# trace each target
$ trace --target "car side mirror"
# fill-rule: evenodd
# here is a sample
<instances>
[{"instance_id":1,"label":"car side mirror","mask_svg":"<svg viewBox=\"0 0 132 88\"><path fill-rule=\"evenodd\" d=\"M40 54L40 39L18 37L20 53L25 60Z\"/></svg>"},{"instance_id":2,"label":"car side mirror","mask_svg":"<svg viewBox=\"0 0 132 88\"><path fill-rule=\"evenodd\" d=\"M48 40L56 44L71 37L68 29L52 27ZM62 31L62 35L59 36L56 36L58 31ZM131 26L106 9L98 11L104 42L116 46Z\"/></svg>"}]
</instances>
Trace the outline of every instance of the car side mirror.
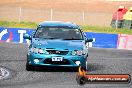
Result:
<instances>
[{"instance_id":1,"label":"car side mirror","mask_svg":"<svg viewBox=\"0 0 132 88\"><path fill-rule=\"evenodd\" d=\"M90 38L86 39L86 42L92 42L94 40L92 39L88 39Z\"/></svg>"},{"instance_id":2,"label":"car side mirror","mask_svg":"<svg viewBox=\"0 0 132 88\"><path fill-rule=\"evenodd\" d=\"M27 39L31 40L31 36L27 35L29 34L24 34L23 38L26 39Z\"/></svg>"}]
</instances>

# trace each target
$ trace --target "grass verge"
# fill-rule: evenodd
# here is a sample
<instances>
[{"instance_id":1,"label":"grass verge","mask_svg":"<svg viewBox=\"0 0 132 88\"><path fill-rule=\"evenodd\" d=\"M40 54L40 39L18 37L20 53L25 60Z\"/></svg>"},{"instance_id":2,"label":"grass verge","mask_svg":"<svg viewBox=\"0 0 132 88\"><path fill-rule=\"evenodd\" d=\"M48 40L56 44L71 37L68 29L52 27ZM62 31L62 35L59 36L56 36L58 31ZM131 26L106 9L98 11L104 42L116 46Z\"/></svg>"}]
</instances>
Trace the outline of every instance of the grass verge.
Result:
<instances>
[{"instance_id":1,"label":"grass verge","mask_svg":"<svg viewBox=\"0 0 132 88\"><path fill-rule=\"evenodd\" d=\"M86 25L88 26L82 26L83 30L89 32L94 32L101 33L105 33L118 34L132 34L132 29L125 29L119 28L121 29L117 29L110 27L106 27L96 26L92 26Z\"/></svg>"},{"instance_id":2,"label":"grass verge","mask_svg":"<svg viewBox=\"0 0 132 88\"><path fill-rule=\"evenodd\" d=\"M12 22L4 21L0 21L0 25L1 27L5 27L18 28L36 28L38 24L39 23L31 22L22 22L24 21L20 22Z\"/></svg>"},{"instance_id":3,"label":"grass verge","mask_svg":"<svg viewBox=\"0 0 132 88\"><path fill-rule=\"evenodd\" d=\"M132 34L132 29L117 29L110 27L105 27L97 26L85 25L87 26L82 26L82 29L86 32L90 32L105 33L120 34ZM1 27L5 27L20 28L36 28L38 24L39 23L31 22L14 22L0 21L0 25Z\"/></svg>"}]
</instances>

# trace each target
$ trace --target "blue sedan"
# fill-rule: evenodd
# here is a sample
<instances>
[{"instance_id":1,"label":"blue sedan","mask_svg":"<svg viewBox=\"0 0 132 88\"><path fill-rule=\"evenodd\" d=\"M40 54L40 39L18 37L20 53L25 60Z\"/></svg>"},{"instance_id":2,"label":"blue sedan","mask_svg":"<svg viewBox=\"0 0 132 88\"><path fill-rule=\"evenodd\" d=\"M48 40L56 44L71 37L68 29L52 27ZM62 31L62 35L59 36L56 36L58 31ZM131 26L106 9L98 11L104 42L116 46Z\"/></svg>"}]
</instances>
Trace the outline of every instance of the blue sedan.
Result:
<instances>
[{"instance_id":1,"label":"blue sedan","mask_svg":"<svg viewBox=\"0 0 132 88\"><path fill-rule=\"evenodd\" d=\"M33 33L31 37L27 34L24 35L24 39L28 39L32 42L31 43L28 50L27 57L26 70L29 71L34 70L35 66L41 66L60 67L58 66L65 67L73 67L78 68L76 67L82 66L86 71L87 67L88 49L88 42L92 42L92 39L90 39L86 38L85 34L84 34L79 26L73 23L69 22L51 21L47 21L40 23L37 28Z\"/></svg>"}]
</instances>

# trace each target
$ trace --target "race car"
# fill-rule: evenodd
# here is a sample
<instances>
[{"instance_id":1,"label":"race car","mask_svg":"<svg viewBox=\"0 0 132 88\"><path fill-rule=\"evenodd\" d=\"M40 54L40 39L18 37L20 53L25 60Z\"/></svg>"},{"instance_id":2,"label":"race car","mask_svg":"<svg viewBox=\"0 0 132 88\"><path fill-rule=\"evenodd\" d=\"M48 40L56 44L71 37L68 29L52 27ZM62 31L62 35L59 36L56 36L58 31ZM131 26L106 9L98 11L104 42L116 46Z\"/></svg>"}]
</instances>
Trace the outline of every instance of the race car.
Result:
<instances>
[{"instance_id":1,"label":"race car","mask_svg":"<svg viewBox=\"0 0 132 88\"><path fill-rule=\"evenodd\" d=\"M80 66L82 66L86 71L87 67L88 49L88 42L92 42L94 40L90 39L86 38L86 37L85 33L81 30L81 27L74 23L69 22L55 21L47 21L40 23L37 28L30 37L28 34L25 34L23 38L25 39L29 39L31 42L28 50L27 57L26 70L29 71L34 70L36 66L43 66L41 67L47 66L52 68L53 67L65 67L72 68L70 67L76 68Z\"/></svg>"}]
</instances>

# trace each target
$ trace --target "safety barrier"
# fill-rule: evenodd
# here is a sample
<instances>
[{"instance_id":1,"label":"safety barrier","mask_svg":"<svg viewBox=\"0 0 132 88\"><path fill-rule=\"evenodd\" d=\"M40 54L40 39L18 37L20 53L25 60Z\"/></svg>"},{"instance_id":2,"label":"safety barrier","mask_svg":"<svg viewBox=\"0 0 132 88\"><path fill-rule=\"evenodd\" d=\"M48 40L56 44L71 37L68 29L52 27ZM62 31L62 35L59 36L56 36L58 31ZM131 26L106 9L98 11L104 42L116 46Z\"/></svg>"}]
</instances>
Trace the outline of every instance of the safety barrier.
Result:
<instances>
[{"instance_id":1,"label":"safety barrier","mask_svg":"<svg viewBox=\"0 0 132 88\"><path fill-rule=\"evenodd\" d=\"M125 49L132 50L132 35L123 34L119 34L118 37L118 49Z\"/></svg>"},{"instance_id":2,"label":"safety barrier","mask_svg":"<svg viewBox=\"0 0 132 88\"><path fill-rule=\"evenodd\" d=\"M132 35L118 34L120 35L116 34L112 34L98 33L88 32L84 32L86 33L86 37L89 38L93 38L93 42L91 42L89 43L89 47L93 47L106 48L111 48L124 49L128 49L132 50ZM33 31L32 29L16 28L8 28L0 27L0 42L9 42L24 43L28 43L29 41L30 40L25 40L24 41L23 36L25 33L31 35Z\"/></svg>"},{"instance_id":3,"label":"safety barrier","mask_svg":"<svg viewBox=\"0 0 132 88\"><path fill-rule=\"evenodd\" d=\"M6 28L0 27L0 41L3 42L12 42L21 43L25 43L29 40L24 40L23 37L24 34L26 33L30 35L31 35L33 30L31 29L17 28Z\"/></svg>"},{"instance_id":4,"label":"safety barrier","mask_svg":"<svg viewBox=\"0 0 132 88\"><path fill-rule=\"evenodd\" d=\"M92 42L92 46L89 47L93 47L106 48L117 48L117 44L118 36L117 34L110 34L100 33L86 32L87 39L88 38L93 38L94 41Z\"/></svg>"}]
</instances>

